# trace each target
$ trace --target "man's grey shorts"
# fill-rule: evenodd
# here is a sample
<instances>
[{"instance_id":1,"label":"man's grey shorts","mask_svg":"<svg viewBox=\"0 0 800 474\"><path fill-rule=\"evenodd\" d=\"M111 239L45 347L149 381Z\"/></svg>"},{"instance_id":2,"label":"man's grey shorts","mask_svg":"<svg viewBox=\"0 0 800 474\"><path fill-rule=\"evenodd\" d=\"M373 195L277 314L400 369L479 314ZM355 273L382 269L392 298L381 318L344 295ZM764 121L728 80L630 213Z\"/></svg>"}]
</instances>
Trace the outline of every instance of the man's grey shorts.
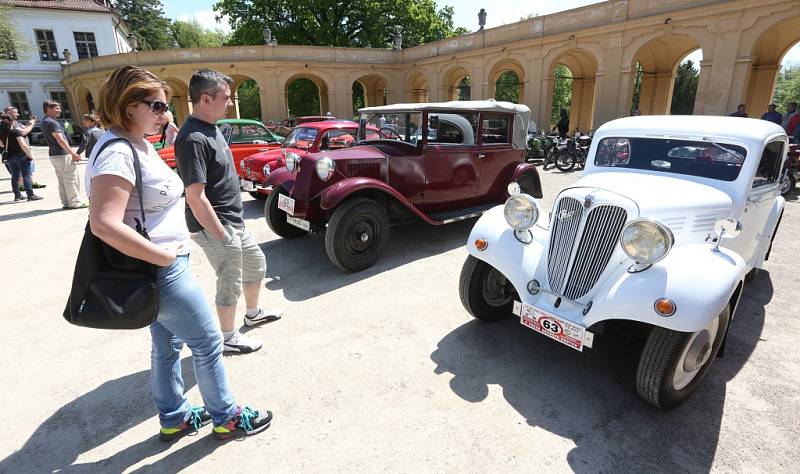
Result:
<instances>
[{"instance_id":1,"label":"man's grey shorts","mask_svg":"<svg viewBox=\"0 0 800 474\"><path fill-rule=\"evenodd\" d=\"M242 286L258 282L264 278L266 269L266 260L263 253L248 231L244 228L238 228L226 225L226 238L222 241L218 240L205 230L191 234L192 238L203 250L215 271L217 278L215 303L219 306L235 306L242 291Z\"/></svg>"}]
</instances>

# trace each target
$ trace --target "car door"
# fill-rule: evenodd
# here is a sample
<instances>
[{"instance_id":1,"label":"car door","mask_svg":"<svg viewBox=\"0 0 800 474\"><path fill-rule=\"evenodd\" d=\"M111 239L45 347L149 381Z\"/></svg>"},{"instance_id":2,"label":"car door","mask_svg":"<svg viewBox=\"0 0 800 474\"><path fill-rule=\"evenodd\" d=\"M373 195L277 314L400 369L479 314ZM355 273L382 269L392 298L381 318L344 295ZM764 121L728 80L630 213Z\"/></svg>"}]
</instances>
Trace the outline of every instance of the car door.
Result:
<instances>
[{"instance_id":1,"label":"car door","mask_svg":"<svg viewBox=\"0 0 800 474\"><path fill-rule=\"evenodd\" d=\"M483 198L491 194L505 195L506 186L510 180L515 165L520 162L519 152L512 147L512 135L513 115L498 113L481 113L481 123L480 132L481 144L479 157L480 161L480 178L477 188L476 194Z\"/></svg>"},{"instance_id":2,"label":"car door","mask_svg":"<svg viewBox=\"0 0 800 474\"><path fill-rule=\"evenodd\" d=\"M277 141L273 144L267 143L266 138L273 136L261 124L233 124L233 131L230 142L230 147L233 154L234 161L237 171L241 170L240 165L241 160L253 154L281 146Z\"/></svg>"},{"instance_id":3,"label":"car door","mask_svg":"<svg viewBox=\"0 0 800 474\"><path fill-rule=\"evenodd\" d=\"M763 240L768 239L772 229L765 228L776 197L779 193L778 179L785 150L785 142L776 140L767 144L763 151L759 164L747 194L742 216L742 233L734 241L736 249L750 266L756 259L755 251Z\"/></svg>"},{"instance_id":4,"label":"car door","mask_svg":"<svg viewBox=\"0 0 800 474\"><path fill-rule=\"evenodd\" d=\"M479 177L481 149L477 142L477 113L452 112L454 113L430 113L428 120L429 124L426 151L426 181L424 201L426 211L430 213L443 212L469 207L475 200Z\"/></svg>"}]
</instances>

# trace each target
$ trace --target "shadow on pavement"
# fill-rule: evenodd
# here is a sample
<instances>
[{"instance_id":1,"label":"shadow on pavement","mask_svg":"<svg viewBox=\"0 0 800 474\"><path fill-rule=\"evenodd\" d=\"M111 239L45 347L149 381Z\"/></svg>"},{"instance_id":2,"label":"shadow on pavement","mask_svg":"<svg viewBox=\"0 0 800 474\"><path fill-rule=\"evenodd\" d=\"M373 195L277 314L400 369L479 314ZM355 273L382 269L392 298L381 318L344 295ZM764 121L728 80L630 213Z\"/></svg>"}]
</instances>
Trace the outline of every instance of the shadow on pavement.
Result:
<instances>
[{"instance_id":1,"label":"shadow on pavement","mask_svg":"<svg viewBox=\"0 0 800 474\"><path fill-rule=\"evenodd\" d=\"M475 223L475 218L441 226L435 226L420 222L391 227L388 244L383 254L373 267L356 273L345 273L329 261L324 246L324 235L311 235L297 239L278 238L260 245L267 258L266 287L272 290L283 290L284 297L291 301L302 301L340 288L420 259L430 257L465 245L469 233Z\"/></svg>"},{"instance_id":2,"label":"shadow on pavement","mask_svg":"<svg viewBox=\"0 0 800 474\"><path fill-rule=\"evenodd\" d=\"M51 214L52 213L66 211L60 208L55 209L44 209L32 210L21 212L5 215L0 215L0 222L2 222L19 219L35 217ZM15 204L15 203L12 201L8 202L0 203L2 205ZM28 202L24 201L16 203L18 205L23 206Z\"/></svg>"},{"instance_id":3,"label":"shadow on pavement","mask_svg":"<svg viewBox=\"0 0 800 474\"><path fill-rule=\"evenodd\" d=\"M74 464L79 457L156 415L150 388L150 370L145 370L109 381L63 406L38 427L22 448L0 462L0 472L121 472L142 460L169 449L172 445L159 441L157 434L141 441L105 459L92 463ZM212 452L221 443L215 443L207 427L204 431L208 439L189 444L151 465L159 472L176 472L189 466ZM187 391L196 384L191 357L185 357L181 362L184 386Z\"/></svg>"},{"instance_id":4,"label":"shadow on pavement","mask_svg":"<svg viewBox=\"0 0 800 474\"><path fill-rule=\"evenodd\" d=\"M475 320L458 327L441 340L430 358L437 364L435 373L452 373L451 389L465 401L476 403L487 398L489 384L499 385L507 402L525 418L529 424L573 441L576 446L566 457L573 472L709 472L715 456L726 394L726 383L736 375L751 355L763 330L765 305L771 300L773 289L769 275L764 272L746 288L731 325L724 357L718 358L697 391L682 405L670 411L663 411L646 404L635 392L635 375L642 344L626 343L609 336L595 339L596 348L583 354L571 350L524 327L514 318L495 324L487 324ZM534 447L539 443L532 433L527 445Z\"/></svg>"}]
</instances>

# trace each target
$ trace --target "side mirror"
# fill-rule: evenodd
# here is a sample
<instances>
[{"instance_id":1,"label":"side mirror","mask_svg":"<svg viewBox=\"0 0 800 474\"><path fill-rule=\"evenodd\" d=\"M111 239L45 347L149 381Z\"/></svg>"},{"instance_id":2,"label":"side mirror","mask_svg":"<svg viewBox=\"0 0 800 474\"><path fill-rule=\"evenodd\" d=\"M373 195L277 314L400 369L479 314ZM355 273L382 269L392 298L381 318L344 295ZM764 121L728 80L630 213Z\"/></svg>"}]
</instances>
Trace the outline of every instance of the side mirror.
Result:
<instances>
[{"instance_id":1,"label":"side mirror","mask_svg":"<svg viewBox=\"0 0 800 474\"><path fill-rule=\"evenodd\" d=\"M360 142L366 139L366 128L367 122L366 118L362 116L359 120L359 126L356 138L358 142Z\"/></svg>"},{"instance_id":2,"label":"side mirror","mask_svg":"<svg viewBox=\"0 0 800 474\"><path fill-rule=\"evenodd\" d=\"M725 238L729 239L737 237L741 233L742 227L741 222L733 218L725 218L716 222L714 226L714 231L717 235L716 244L713 250L715 251L719 251L719 244L722 239Z\"/></svg>"}]
</instances>

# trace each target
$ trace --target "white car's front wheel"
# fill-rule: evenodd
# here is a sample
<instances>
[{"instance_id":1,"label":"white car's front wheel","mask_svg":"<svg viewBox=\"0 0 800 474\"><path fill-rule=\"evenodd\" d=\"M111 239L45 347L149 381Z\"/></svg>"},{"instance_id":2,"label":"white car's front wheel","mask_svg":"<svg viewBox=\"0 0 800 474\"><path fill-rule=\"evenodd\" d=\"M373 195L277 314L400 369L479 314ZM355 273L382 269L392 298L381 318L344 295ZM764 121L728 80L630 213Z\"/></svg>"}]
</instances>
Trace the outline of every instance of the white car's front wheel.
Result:
<instances>
[{"instance_id":1,"label":"white car's front wheel","mask_svg":"<svg viewBox=\"0 0 800 474\"><path fill-rule=\"evenodd\" d=\"M504 319L512 314L513 304L516 293L512 284L498 271L488 264L474 257L469 255L462 268L459 284L459 291L462 304L474 317L486 322L495 322Z\"/></svg>"},{"instance_id":2,"label":"white car's front wheel","mask_svg":"<svg viewBox=\"0 0 800 474\"><path fill-rule=\"evenodd\" d=\"M696 388L702 380L716 357L725 335L730 317L730 306L726 308L704 328L692 333L680 332L658 327L653 328L641 355L637 372L637 391L645 400L659 408L671 408L683 402Z\"/></svg>"}]
</instances>

